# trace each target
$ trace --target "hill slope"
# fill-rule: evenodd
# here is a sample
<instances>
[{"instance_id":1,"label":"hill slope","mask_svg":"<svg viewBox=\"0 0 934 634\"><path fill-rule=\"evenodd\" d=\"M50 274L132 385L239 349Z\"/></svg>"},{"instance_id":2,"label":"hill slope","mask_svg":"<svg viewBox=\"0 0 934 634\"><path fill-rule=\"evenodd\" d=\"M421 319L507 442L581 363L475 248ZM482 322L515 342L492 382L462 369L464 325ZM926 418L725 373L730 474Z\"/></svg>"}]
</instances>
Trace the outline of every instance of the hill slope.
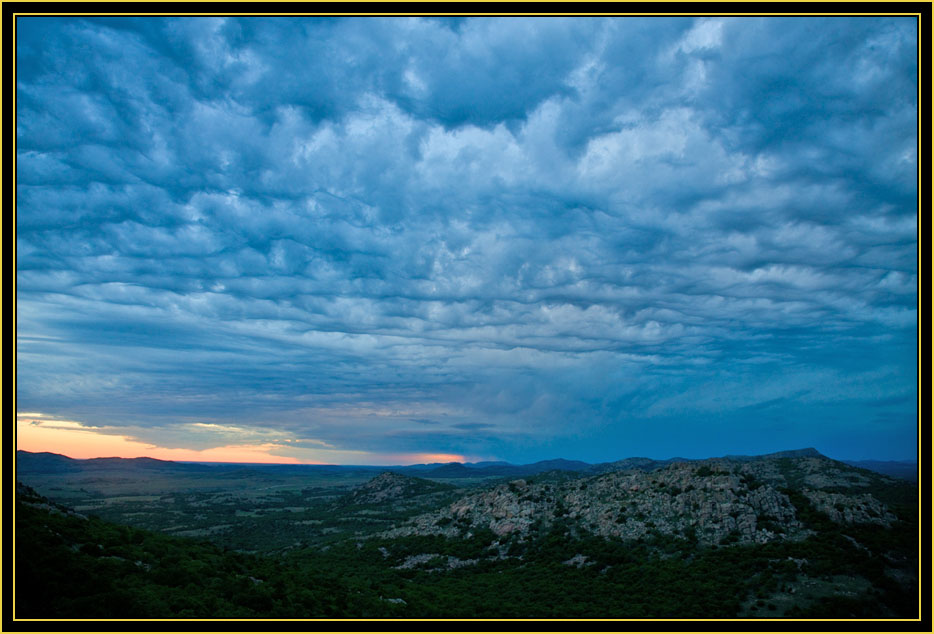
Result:
<instances>
[{"instance_id":1,"label":"hill slope","mask_svg":"<svg viewBox=\"0 0 934 634\"><path fill-rule=\"evenodd\" d=\"M575 533L586 533L632 541L656 532L706 544L729 542L754 543L803 538L809 533L798 516L812 508L836 522L874 524L888 528L897 518L887 505L869 491L884 492L895 483L890 478L855 469L817 454L806 453L801 457L737 458L675 463L655 471L627 470L559 482L518 480L471 494L441 509L413 518L410 522L391 531L386 536L421 535L457 536L484 528L503 538L514 534L521 538L559 523L569 524Z\"/></svg>"},{"instance_id":2,"label":"hill slope","mask_svg":"<svg viewBox=\"0 0 934 634\"><path fill-rule=\"evenodd\" d=\"M357 487L344 498L344 503L361 505L372 504L378 504L410 499L419 496L452 490L454 487L424 479L386 471Z\"/></svg>"},{"instance_id":3,"label":"hill slope","mask_svg":"<svg viewBox=\"0 0 934 634\"><path fill-rule=\"evenodd\" d=\"M18 483L16 521L16 618L270 618L338 617L350 613L390 616L392 610L364 590L349 588L335 576L316 568L302 569L280 562L224 550L207 543L169 536L89 518L42 497L28 487Z\"/></svg>"}]
</instances>

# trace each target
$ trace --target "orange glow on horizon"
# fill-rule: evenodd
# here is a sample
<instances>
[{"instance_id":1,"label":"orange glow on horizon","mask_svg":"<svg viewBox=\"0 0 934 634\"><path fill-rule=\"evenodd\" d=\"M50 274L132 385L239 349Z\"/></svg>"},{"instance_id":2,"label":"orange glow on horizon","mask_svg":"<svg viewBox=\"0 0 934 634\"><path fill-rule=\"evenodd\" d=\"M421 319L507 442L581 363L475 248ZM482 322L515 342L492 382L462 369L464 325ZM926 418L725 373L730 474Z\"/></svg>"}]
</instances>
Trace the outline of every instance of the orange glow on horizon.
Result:
<instances>
[{"instance_id":1,"label":"orange glow on horizon","mask_svg":"<svg viewBox=\"0 0 934 634\"><path fill-rule=\"evenodd\" d=\"M467 462L468 456L450 453L379 453L331 448L311 448L273 442L236 445L228 444L201 450L182 448L167 448L138 440L126 435L106 433L99 428L74 421L52 419L41 414L19 413L17 419L17 449L33 452L50 452L76 459L86 459L106 457L129 458L146 457L174 461L280 464L319 464L396 465Z\"/></svg>"},{"instance_id":2,"label":"orange glow on horizon","mask_svg":"<svg viewBox=\"0 0 934 634\"><path fill-rule=\"evenodd\" d=\"M411 455L412 463L425 463L423 464L438 463L465 462L468 460L465 456L457 454L439 453L425 453L421 454L415 454Z\"/></svg>"},{"instance_id":3,"label":"orange glow on horizon","mask_svg":"<svg viewBox=\"0 0 934 634\"><path fill-rule=\"evenodd\" d=\"M17 449L33 452L51 452L77 459L108 457L130 458L147 457L164 460L208 462L233 462L303 464L298 458L274 455L268 452L281 447L271 443L256 445L231 445L200 450L177 448L166 448L134 440L126 436L101 433L91 428L83 428L76 423L49 421L45 424L36 425L24 420L17 420ZM308 461L307 464L325 464L317 461Z\"/></svg>"}]
</instances>

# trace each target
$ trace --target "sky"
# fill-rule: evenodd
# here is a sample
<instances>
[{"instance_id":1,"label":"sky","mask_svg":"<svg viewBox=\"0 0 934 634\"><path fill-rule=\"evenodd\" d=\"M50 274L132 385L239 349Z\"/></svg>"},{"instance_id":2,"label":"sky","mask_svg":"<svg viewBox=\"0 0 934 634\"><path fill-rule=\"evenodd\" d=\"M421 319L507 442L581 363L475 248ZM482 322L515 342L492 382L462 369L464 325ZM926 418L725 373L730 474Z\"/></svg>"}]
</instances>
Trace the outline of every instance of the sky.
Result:
<instances>
[{"instance_id":1,"label":"sky","mask_svg":"<svg viewBox=\"0 0 934 634\"><path fill-rule=\"evenodd\" d=\"M16 395L18 448L86 457L113 456L215 461L371 464L496 460L524 463L559 457L597 462L634 456L698 458L812 447L835 459L913 459L917 449L917 54L914 17L302 18L19 17L17 21Z\"/></svg>"}]
</instances>

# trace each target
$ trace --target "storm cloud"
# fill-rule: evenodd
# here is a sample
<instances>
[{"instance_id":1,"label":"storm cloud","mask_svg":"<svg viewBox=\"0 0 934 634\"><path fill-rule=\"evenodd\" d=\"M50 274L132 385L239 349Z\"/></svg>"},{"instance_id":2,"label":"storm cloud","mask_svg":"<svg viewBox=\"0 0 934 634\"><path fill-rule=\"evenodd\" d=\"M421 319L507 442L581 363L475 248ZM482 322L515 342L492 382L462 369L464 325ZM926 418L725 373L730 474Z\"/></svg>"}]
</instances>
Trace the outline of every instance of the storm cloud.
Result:
<instances>
[{"instance_id":1,"label":"storm cloud","mask_svg":"<svg viewBox=\"0 0 934 634\"><path fill-rule=\"evenodd\" d=\"M905 458L916 454L917 342L917 33L912 18L19 18L17 29L17 408L107 429L162 446L197 447L244 438L278 442L277 455L302 457L299 446L374 453L436 453L521 462L554 457L607 460L640 454L658 457L764 452L810 445L839 458Z\"/></svg>"}]
</instances>

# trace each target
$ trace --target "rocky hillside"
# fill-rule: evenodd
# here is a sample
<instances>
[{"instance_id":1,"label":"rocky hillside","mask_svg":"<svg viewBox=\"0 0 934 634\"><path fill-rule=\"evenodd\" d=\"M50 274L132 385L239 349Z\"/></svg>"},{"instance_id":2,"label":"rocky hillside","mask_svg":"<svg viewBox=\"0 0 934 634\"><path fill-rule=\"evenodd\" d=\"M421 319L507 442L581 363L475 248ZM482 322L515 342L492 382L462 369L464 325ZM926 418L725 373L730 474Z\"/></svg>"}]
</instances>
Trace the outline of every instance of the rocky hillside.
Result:
<instances>
[{"instance_id":1,"label":"rocky hillside","mask_svg":"<svg viewBox=\"0 0 934 634\"><path fill-rule=\"evenodd\" d=\"M370 504L379 504L409 499L418 496L451 490L455 487L388 471L382 473L353 490L344 500L345 504L365 505Z\"/></svg>"},{"instance_id":2,"label":"rocky hillside","mask_svg":"<svg viewBox=\"0 0 934 634\"><path fill-rule=\"evenodd\" d=\"M76 512L70 508L52 501L42 496L32 488L20 482L16 482L16 501L20 506L32 508L44 511L53 514L71 517L83 520L87 520L86 516Z\"/></svg>"},{"instance_id":3,"label":"rocky hillside","mask_svg":"<svg viewBox=\"0 0 934 634\"><path fill-rule=\"evenodd\" d=\"M633 541L649 534L673 535L706 544L731 543L763 543L775 540L801 539L809 534L799 516L804 507L824 513L838 523L867 523L889 526L896 518L886 505L870 492L888 484L886 477L850 467L817 454L797 457L778 457L719 459L674 463L651 472L635 469L567 480L521 479L468 495L439 510L419 515L384 536L429 535L464 536L478 529L490 529L498 536L524 538L559 521L568 524L573 531Z\"/></svg>"}]
</instances>

